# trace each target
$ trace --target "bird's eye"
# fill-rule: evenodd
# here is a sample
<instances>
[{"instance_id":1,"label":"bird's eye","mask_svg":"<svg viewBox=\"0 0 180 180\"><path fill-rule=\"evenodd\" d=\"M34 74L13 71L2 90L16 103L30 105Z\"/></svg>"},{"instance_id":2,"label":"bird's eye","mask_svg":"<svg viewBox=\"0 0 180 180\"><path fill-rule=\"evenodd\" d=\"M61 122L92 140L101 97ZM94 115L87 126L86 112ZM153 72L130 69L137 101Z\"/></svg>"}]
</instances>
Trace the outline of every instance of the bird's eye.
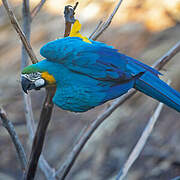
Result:
<instances>
[{"instance_id":1,"label":"bird's eye","mask_svg":"<svg viewBox=\"0 0 180 180\"><path fill-rule=\"evenodd\" d=\"M32 80L36 80L40 78L41 76L42 75L38 72L33 72L35 73L30 74L30 79Z\"/></svg>"},{"instance_id":2,"label":"bird's eye","mask_svg":"<svg viewBox=\"0 0 180 180\"><path fill-rule=\"evenodd\" d=\"M34 77L39 76L39 73L36 72L34 73L33 74Z\"/></svg>"}]
</instances>

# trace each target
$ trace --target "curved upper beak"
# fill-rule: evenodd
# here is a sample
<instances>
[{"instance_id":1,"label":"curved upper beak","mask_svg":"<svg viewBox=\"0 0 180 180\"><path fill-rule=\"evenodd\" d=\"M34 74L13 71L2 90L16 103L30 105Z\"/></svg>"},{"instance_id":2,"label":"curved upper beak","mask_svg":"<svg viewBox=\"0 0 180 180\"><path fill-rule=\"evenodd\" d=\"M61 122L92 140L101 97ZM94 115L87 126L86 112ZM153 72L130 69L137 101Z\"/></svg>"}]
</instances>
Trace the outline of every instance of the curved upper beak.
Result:
<instances>
[{"instance_id":1,"label":"curved upper beak","mask_svg":"<svg viewBox=\"0 0 180 180\"><path fill-rule=\"evenodd\" d=\"M24 77L21 77L21 83L23 91L27 94L27 91L33 89L37 88L36 87L34 83L28 79Z\"/></svg>"}]
</instances>

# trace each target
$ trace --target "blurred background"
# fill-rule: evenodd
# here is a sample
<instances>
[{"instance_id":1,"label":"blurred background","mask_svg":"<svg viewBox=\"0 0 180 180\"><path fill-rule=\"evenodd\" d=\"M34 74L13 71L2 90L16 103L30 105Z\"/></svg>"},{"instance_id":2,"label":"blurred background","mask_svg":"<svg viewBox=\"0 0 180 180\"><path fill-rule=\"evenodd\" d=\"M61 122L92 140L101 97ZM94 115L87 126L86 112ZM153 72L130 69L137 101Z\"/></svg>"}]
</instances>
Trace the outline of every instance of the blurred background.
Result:
<instances>
[{"instance_id":1,"label":"blurred background","mask_svg":"<svg viewBox=\"0 0 180 180\"><path fill-rule=\"evenodd\" d=\"M150 65L167 52L174 44L180 40L180 0L124 0L113 20L111 25L98 40L114 46L119 51ZM66 180L113 180L139 138L147 122L155 109L157 102L146 96L138 93L120 107L98 128L81 153ZM140 156L131 169L127 177L128 180L167 180L180 175L180 133L179 129L180 125L180 114L164 105L163 110L153 132ZM12 121L27 153L29 153L29 143L25 120L22 95L20 83L21 51L21 43L7 16L1 1L0 1L0 106L2 104L8 115L8 118ZM44 154L49 163L56 168L62 164L71 150L80 133L85 125L91 122L108 107L108 103L82 114L67 112L55 107L53 113L52 119L49 126L44 147ZM64 32L64 20L63 13L65 5L70 4L74 5L76 1L70 0L47 0L43 8L33 21L31 25L31 42L34 50L39 60L43 59L39 53L41 46L49 41L62 37ZM105 20L111 13L118 1L112 0L79 0L79 4L76 10L76 18L79 19L82 25L82 34L88 36L91 34L100 20ZM0 124L0 180L19 180L21 177L21 171L14 147L5 129ZM162 71L164 78L173 80L171 86L180 91L180 54L177 54L165 67ZM40 111L44 96L44 90L31 92L33 110L36 122L38 122ZM21 10L22 6L22 0L9 0L20 24L22 20ZM35 179L40 180L46 179L39 168ZM31 10L38 4L39 0L30 0Z\"/></svg>"}]
</instances>

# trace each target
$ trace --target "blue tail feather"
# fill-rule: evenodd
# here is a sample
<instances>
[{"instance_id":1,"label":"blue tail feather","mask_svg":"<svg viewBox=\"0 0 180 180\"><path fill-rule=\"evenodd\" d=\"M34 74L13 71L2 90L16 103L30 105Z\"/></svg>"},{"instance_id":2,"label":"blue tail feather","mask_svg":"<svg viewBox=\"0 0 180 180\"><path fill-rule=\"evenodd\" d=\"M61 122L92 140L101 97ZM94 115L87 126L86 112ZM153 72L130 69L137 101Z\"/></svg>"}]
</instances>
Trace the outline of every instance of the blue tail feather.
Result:
<instances>
[{"instance_id":1,"label":"blue tail feather","mask_svg":"<svg viewBox=\"0 0 180 180\"><path fill-rule=\"evenodd\" d=\"M176 110L179 112L180 112L180 93L175 90L169 86L164 82L156 76L150 73L151 72L146 72L145 74L138 79L136 80L135 87L138 90L154 98Z\"/></svg>"}]
</instances>

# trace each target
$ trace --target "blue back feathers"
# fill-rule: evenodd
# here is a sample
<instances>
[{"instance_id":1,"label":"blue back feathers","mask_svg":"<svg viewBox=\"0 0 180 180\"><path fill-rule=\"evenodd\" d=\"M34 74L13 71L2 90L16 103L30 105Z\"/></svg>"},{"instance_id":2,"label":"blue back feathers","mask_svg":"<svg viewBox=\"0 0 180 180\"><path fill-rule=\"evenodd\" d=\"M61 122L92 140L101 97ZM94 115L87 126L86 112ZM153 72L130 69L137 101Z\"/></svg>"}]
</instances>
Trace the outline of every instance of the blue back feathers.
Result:
<instances>
[{"instance_id":1,"label":"blue back feathers","mask_svg":"<svg viewBox=\"0 0 180 180\"><path fill-rule=\"evenodd\" d=\"M40 68L44 68L55 77L58 85L54 99L54 103L60 107L67 110L78 112L86 111L107 101L119 97L133 87L150 96L162 102L179 111L180 111L180 94L159 79L158 75L162 75L158 71L133 58L132 58L120 53L114 48L103 43L97 42L90 40L91 43L84 42L81 38L75 37L68 37L56 40L48 43L41 48L40 53L47 59L37 64Z\"/></svg>"}]
</instances>

